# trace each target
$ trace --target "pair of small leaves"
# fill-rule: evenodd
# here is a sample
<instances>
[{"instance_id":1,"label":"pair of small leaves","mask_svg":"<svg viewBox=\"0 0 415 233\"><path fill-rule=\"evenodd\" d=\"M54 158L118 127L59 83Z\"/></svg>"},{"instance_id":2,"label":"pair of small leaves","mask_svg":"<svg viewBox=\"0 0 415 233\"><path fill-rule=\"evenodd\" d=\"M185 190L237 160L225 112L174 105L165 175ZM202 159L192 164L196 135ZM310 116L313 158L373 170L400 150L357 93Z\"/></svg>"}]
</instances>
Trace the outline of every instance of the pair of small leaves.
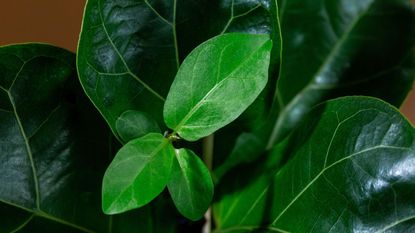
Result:
<instances>
[{"instance_id":1,"label":"pair of small leaves","mask_svg":"<svg viewBox=\"0 0 415 233\"><path fill-rule=\"evenodd\" d=\"M105 174L103 185L103 209L108 214L113 214L140 207L148 203L161 193L165 187L167 185L173 200L179 210L182 214L190 219L195 220L199 219L203 215L211 201L213 194L213 184L208 170L203 163L192 151L185 149L174 149L169 140L165 138L160 134L154 133L150 133L140 138L132 140L128 143L120 150Z\"/></svg>"},{"instance_id":2,"label":"pair of small leaves","mask_svg":"<svg viewBox=\"0 0 415 233\"><path fill-rule=\"evenodd\" d=\"M198 47L186 58L178 73L167 98L164 109L164 118L167 125L173 129L172 138L176 135L189 141L194 141L207 136L237 118L255 99L267 84L269 60L272 43L267 35L227 34L209 40ZM119 213L145 205L162 192L166 185L178 210L189 219L196 220L202 217L209 205L213 195L213 184L208 170L200 159L191 150L181 149L175 149L171 143L171 137L165 138L160 133L151 133L129 142L119 151L105 174L103 185L103 208L106 213L111 214ZM154 131L158 128L152 124L148 125L138 125L136 132L128 125L145 116L135 112L130 111L125 113L117 120L117 129L124 140L140 135L146 130Z\"/></svg>"}]
</instances>

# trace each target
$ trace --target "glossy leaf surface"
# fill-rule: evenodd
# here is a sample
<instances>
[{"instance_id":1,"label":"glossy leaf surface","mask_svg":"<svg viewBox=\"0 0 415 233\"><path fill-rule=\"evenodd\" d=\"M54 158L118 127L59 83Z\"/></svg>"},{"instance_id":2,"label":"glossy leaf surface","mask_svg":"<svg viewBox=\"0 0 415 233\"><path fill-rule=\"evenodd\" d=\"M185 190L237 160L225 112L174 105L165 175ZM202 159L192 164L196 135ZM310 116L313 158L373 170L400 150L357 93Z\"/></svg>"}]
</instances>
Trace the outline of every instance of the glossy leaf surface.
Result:
<instances>
[{"instance_id":1,"label":"glossy leaf surface","mask_svg":"<svg viewBox=\"0 0 415 233\"><path fill-rule=\"evenodd\" d=\"M106 232L110 220L102 214L99 206L100 188L99 184L105 163L100 163L102 156L108 156L108 148L106 144L110 133L95 112L89 111L92 107L80 91L80 86L76 84L75 58L73 54L61 49L42 44L24 44L0 47L0 188L0 212L2 216L0 223L0 232Z\"/></svg>"},{"instance_id":2,"label":"glossy leaf surface","mask_svg":"<svg viewBox=\"0 0 415 233\"><path fill-rule=\"evenodd\" d=\"M76 79L75 56L67 51L44 44L24 44L0 47L0 141L0 215L0 232L56 233L60 232L71 233L92 232L101 233L105 232L120 233L145 232L154 233L175 231L177 223L173 221L177 215L173 208L162 197L147 207L130 213L109 217L103 214L100 206L101 180L109 161L113 156L111 147L118 147L109 143L112 134L83 93Z\"/></svg>"},{"instance_id":3,"label":"glossy leaf surface","mask_svg":"<svg viewBox=\"0 0 415 233\"><path fill-rule=\"evenodd\" d=\"M158 1L153 7L149 1L137 0L118 1L106 0L88 0L84 15L82 32L79 43L78 56L78 68L81 82L86 92L112 128L116 133L115 125L117 118L124 112L128 110L141 110L156 119L161 119L164 100L171 82L177 70L178 63L175 50L175 39L173 32L173 2Z\"/></svg>"},{"instance_id":4,"label":"glossy leaf surface","mask_svg":"<svg viewBox=\"0 0 415 233\"><path fill-rule=\"evenodd\" d=\"M151 118L144 113L138 111L130 110L125 112L118 118L116 122L116 126L117 132L123 142L127 143L129 141L133 139L141 137L151 132L156 133L161 131L157 123Z\"/></svg>"},{"instance_id":5,"label":"glossy leaf surface","mask_svg":"<svg viewBox=\"0 0 415 233\"><path fill-rule=\"evenodd\" d=\"M415 172L413 164L415 160L415 132L413 127L402 117L398 111L386 103L376 99L365 97L347 97L330 101L319 106L310 113L301 126L288 138L287 149L281 152L287 163L275 175L274 180L270 185L263 188L263 192L271 194L271 198L267 202L268 217L257 228L268 229L263 232L269 232L273 229L290 232L395 232L410 231L415 214L413 206L415 186L414 180ZM257 214L267 210L259 208ZM256 209L255 201L250 208ZM240 223L239 229L247 223Z\"/></svg>"},{"instance_id":6,"label":"glossy leaf surface","mask_svg":"<svg viewBox=\"0 0 415 233\"><path fill-rule=\"evenodd\" d=\"M280 14L283 45L281 69L278 84L278 100L283 110L269 142L269 148L288 134L290 130L296 127L306 113L315 105L330 98L348 95L364 95L378 97L396 106L401 104L409 90L415 75L413 53L415 29L415 10L410 0L338 0L334 1L314 0L281 0L280 5Z\"/></svg>"},{"instance_id":7,"label":"glossy leaf surface","mask_svg":"<svg viewBox=\"0 0 415 233\"><path fill-rule=\"evenodd\" d=\"M267 35L231 34L226 34L209 40L196 48L184 61L171 87L164 109L164 117L166 124L183 138L190 141L194 141L210 134L237 118L255 99L266 85L268 74L268 68L272 43Z\"/></svg>"},{"instance_id":8,"label":"glossy leaf surface","mask_svg":"<svg viewBox=\"0 0 415 233\"><path fill-rule=\"evenodd\" d=\"M272 225L291 232L315 230L321 232L354 232L358 231L379 232L395 231L399 229L411 229L407 227L415 217L415 198L413 194L415 190L415 132L413 127L402 117L398 111L385 103L375 99L358 97L349 97L328 102L314 110L302 127L291 136L295 150L290 156L292 158L285 167L276 174L274 187L292 187L288 190L276 189L274 195ZM302 225L295 224L301 217ZM302 217L298 216L298 212L305 213Z\"/></svg>"},{"instance_id":9,"label":"glossy leaf surface","mask_svg":"<svg viewBox=\"0 0 415 233\"><path fill-rule=\"evenodd\" d=\"M198 156L188 149L175 149L175 158L172 172L169 183L167 185L172 198L179 212L191 220L197 220L201 218L207 210L211 202L213 195L213 183L209 171L203 162Z\"/></svg>"},{"instance_id":10,"label":"glossy leaf surface","mask_svg":"<svg viewBox=\"0 0 415 233\"><path fill-rule=\"evenodd\" d=\"M160 134L156 133L150 133L143 137L131 141L121 148L108 168L104 176L102 191L102 207L105 213L110 214L114 214L123 212L140 207L148 203L161 193L165 187L170 177L174 155L174 150L169 141Z\"/></svg>"},{"instance_id":11,"label":"glossy leaf surface","mask_svg":"<svg viewBox=\"0 0 415 233\"><path fill-rule=\"evenodd\" d=\"M163 128L162 113L163 101L181 62L197 45L216 35L227 32L242 32L260 34L275 34L275 22L272 18L275 11L274 0L234 0L230 1L224 0L179 1L141 0L114 1L109 0L87 0L78 50L78 70L82 84L87 94L108 122L114 133L116 133L116 120L124 112L128 110L137 110L145 112L151 117L157 120L159 125ZM265 110L264 103L260 102L261 108ZM263 112L253 111L259 115Z\"/></svg>"}]
</instances>

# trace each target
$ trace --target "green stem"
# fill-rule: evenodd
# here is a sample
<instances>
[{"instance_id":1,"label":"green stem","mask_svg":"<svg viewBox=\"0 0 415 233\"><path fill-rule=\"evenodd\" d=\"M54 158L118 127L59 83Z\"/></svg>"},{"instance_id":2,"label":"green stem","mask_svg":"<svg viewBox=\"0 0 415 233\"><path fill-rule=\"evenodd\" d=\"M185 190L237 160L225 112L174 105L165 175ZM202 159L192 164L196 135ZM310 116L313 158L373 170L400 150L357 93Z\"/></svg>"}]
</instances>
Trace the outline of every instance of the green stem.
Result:
<instances>
[{"instance_id":1,"label":"green stem","mask_svg":"<svg viewBox=\"0 0 415 233\"><path fill-rule=\"evenodd\" d=\"M213 157L214 143L214 134L211 134L203 139L202 145L203 151L203 156L202 154L203 160L204 162L211 173L212 174ZM202 231L204 233L211 233L212 223L212 214L211 207L209 207L209 208L205 214L206 223L204 225Z\"/></svg>"},{"instance_id":2,"label":"green stem","mask_svg":"<svg viewBox=\"0 0 415 233\"><path fill-rule=\"evenodd\" d=\"M212 172L213 157L214 141L214 134L211 134L203 139L203 145L202 143L203 151L203 159L205 163L209 170L210 171Z\"/></svg>"}]
</instances>

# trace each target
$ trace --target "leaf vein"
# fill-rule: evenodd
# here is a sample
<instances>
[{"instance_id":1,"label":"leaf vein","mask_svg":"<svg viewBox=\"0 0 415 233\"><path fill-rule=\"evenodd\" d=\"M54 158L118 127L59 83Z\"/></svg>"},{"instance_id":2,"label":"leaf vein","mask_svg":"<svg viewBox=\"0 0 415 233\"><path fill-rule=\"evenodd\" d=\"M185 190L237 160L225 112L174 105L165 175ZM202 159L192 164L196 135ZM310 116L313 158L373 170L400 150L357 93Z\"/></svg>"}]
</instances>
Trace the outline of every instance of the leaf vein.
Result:
<instances>
[{"instance_id":1,"label":"leaf vein","mask_svg":"<svg viewBox=\"0 0 415 233\"><path fill-rule=\"evenodd\" d=\"M104 32L109 42L118 56L124 67L129 74L142 85L143 85L145 89L146 89L151 93L164 102L166 100L161 95L154 90L142 80L131 71L125 60L111 38L108 31L102 14L101 1L98 1L99 8L98 12L99 11L100 18Z\"/></svg>"}]
</instances>

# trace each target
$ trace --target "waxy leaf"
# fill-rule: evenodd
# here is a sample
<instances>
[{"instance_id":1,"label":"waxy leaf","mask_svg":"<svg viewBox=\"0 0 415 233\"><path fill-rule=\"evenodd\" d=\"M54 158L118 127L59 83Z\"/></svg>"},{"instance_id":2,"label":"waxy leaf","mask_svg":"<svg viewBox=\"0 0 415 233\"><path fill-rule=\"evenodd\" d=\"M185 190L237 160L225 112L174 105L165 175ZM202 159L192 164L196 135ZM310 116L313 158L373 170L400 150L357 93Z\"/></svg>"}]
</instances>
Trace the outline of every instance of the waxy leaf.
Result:
<instances>
[{"instance_id":1,"label":"waxy leaf","mask_svg":"<svg viewBox=\"0 0 415 233\"><path fill-rule=\"evenodd\" d=\"M207 210L211 202L213 195L213 183L208 169L198 156L191 151L186 149L175 149L176 158L174 160L173 170L169 181L167 185L172 198L179 212L191 220L197 220L201 218Z\"/></svg>"},{"instance_id":2,"label":"waxy leaf","mask_svg":"<svg viewBox=\"0 0 415 233\"><path fill-rule=\"evenodd\" d=\"M344 97L320 105L309 114L300 127L291 134L284 145L281 155L288 163L276 172L273 182L257 191L265 194L267 207L259 206L265 202L258 199L253 200L250 209L259 214L267 213L261 225L253 226L247 221L221 229L227 232L241 232L249 225L251 230L262 229L266 232L277 230L284 232L412 232L415 215L414 203L415 181L415 129L400 114L394 107L377 99L366 97ZM234 204L233 211L238 211L248 199L239 199L240 204Z\"/></svg>"},{"instance_id":3,"label":"waxy leaf","mask_svg":"<svg viewBox=\"0 0 415 233\"><path fill-rule=\"evenodd\" d=\"M133 139L141 137L151 132L156 133L161 131L156 121L148 116L144 113L139 111L130 110L125 112L118 118L116 122L116 126L117 132L123 142L127 143L129 141Z\"/></svg>"},{"instance_id":4,"label":"waxy leaf","mask_svg":"<svg viewBox=\"0 0 415 233\"><path fill-rule=\"evenodd\" d=\"M337 0L333 1L317 0L280 0L280 16L283 46L277 94L279 104L282 110L268 144L268 149L286 136L292 129L296 127L308 111L317 104L330 98L351 95L362 95L378 97L396 106L400 105L409 91L415 76L415 69L413 48L415 43L415 8L410 0Z\"/></svg>"},{"instance_id":5,"label":"waxy leaf","mask_svg":"<svg viewBox=\"0 0 415 233\"><path fill-rule=\"evenodd\" d=\"M183 138L190 141L195 141L210 134L234 120L252 103L266 85L268 74L268 68L272 43L268 35L230 34L226 34L207 41L192 51L183 63L172 85L164 107L164 118L167 125Z\"/></svg>"},{"instance_id":6,"label":"waxy leaf","mask_svg":"<svg viewBox=\"0 0 415 233\"><path fill-rule=\"evenodd\" d=\"M176 72L179 63L175 47L175 28L174 9L171 2L159 1L153 6L150 1L138 0L117 1L109 0L89 0L86 5L78 50L77 63L80 79L85 91L107 121L116 135L116 121L121 114L128 110L139 110L148 114L162 124L162 109L167 91Z\"/></svg>"},{"instance_id":7,"label":"waxy leaf","mask_svg":"<svg viewBox=\"0 0 415 233\"><path fill-rule=\"evenodd\" d=\"M308 232L314 230L320 232L393 232L413 228L406 225L415 219L415 181L415 130L400 114L397 110L385 103L376 99L361 97L347 97L331 101L320 106L309 115L301 128L295 131L291 138L294 149L290 160L285 167L278 172L275 177L274 187L287 187L287 189L279 188L274 189L274 205L272 209L272 226L292 232Z\"/></svg>"},{"instance_id":8,"label":"waxy leaf","mask_svg":"<svg viewBox=\"0 0 415 233\"><path fill-rule=\"evenodd\" d=\"M119 146L109 143L112 134L82 91L81 86L77 83L74 54L52 46L43 44L23 44L0 47L0 199L0 232L79 233L85 232L92 233L129 233L137 231L153 233L174 231L177 223L173 221L177 215L172 205L160 198L145 208L131 212L127 215L105 216L100 208L101 180L109 161L114 156L111 148Z\"/></svg>"},{"instance_id":9,"label":"waxy leaf","mask_svg":"<svg viewBox=\"0 0 415 233\"><path fill-rule=\"evenodd\" d=\"M104 176L102 191L102 207L105 213L110 214L114 214L140 207L148 203L161 193L165 187L170 177L174 155L174 150L168 139L164 138L161 134L155 133L150 133L143 137L131 141L121 148L108 168Z\"/></svg>"},{"instance_id":10,"label":"waxy leaf","mask_svg":"<svg viewBox=\"0 0 415 233\"><path fill-rule=\"evenodd\" d=\"M106 162L102 157L108 156L108 138L111 134L95 112L89 111L92 107L81 91L81 87L76 84L75 55L69 52L49 45L33 43L0 47L0 215L0 232L43 232L47 233L64 232L107 232L110 220L103 215L100 206L100 181Z\"/></svg>"},{"instance_id":11,"label":"waxy leaf","mask_svg":"<svg viewBox=\"0 0 415 233\"><path fill-rule=\"evenodd\" d=\"M276 37L276 20L272 19L276 11L273 0L231 0L168 1L130 0L119 1L107 0L87 0L78 49L77 63L80 79L85 91L95 105L102 114L116 135L116 121L121 114L128 110L138 110L144 112L156 120L163 129L162 112L164 99L175 76L182 60L199 44L214 36L227 32L242 32L254 34L272 34L272 39ZM264 103L260 102L260 108L265 111ZM257 115L264 114L256 110Z\"/></svg>"}]
</instances>

